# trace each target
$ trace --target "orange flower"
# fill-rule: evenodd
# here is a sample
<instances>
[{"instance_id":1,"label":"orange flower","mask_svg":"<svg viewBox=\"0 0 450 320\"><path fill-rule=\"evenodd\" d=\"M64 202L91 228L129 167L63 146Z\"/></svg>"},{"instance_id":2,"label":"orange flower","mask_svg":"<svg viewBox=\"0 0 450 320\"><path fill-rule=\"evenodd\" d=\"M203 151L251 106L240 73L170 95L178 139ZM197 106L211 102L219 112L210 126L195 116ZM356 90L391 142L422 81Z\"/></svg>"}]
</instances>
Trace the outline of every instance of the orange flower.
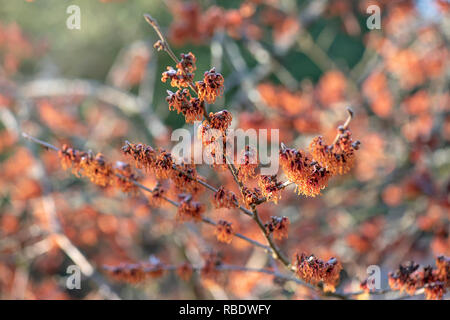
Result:
<instances>
[{"instance_id":1,"label":"orange flower","mask_svg":"<svg viewBox=\"0 0 450 320\"><path fill-rule=\"evenodd\" d=\"M288 230L290 223L289 219L286 217L281 217L272 216L271 221L265 224L266 233L268 234L272 234L275 239L281 240L285 238L288 238Z\"/></svg>"},{"instance_id":2,"label":"orange flower","mask_svg":"<svg viewBox=\"0 0 450 320\"><path fill-rule=\"evenodd\" d=\"M321 190L325 188L328 184L328 180L330 177L330 172L311 159L311 157L305 154L302 150L298 150L287 148L284 145L280 151L280 163L283 170L289 180L296 184L297 188L297 193L305 195L305 196L314 197L319 194Z\"/></svg>"},{"instance_id":3,"label":"orange flower","mask_svg":"<svg viewBox=\"0 0 450 320\"><path fill-rule=\"evenodd\" d=\"M153 170L155 168L156 154L155 150L150 146L142 144L133 144L127 141L126 140L125 144L122 148L122 152L126 155L133 157L136 167L140 169L144 169L147 171Z\"/></svg>"},{"instance_id":4,"label":"orange flower","mask_svg":"<svg viewBox=\"0 0 450 320\"><path fill-rule=\"evenodd\" d=\"M231 191L227 190L222 186L221 186L214 195L213 202L215 208L232 208L237 207L237 203L238 201L236 195Z\"/></svg>"},{"instance_id":5,"label":"orange flower","mask_svg":"<svg viewBox=\"0 0 450 320\"><path fill-rule=\"evenodd\" d=\"M247 208L249 208L253 205L257 203L262 197L262 194L259 188L253 188L253 190L249 188L244 186L241 191L242 195L243 201Z\"/></svg>"},{"instance_id":6,"label":"orange flower","mask_svg":"<svg viewBox=\"0 0 450 320\"><path fill-rule=\"evenodd\" d=\"M226 110L222 110L213 114L214 113L209 113L211 129L212 128L214 129L221 130L224 134L232 122L232 116L230 112Z\"/></svg>"},{"instance_id":7,"label":"orange flower","mask_svg":"<svg viewBox=\"0 0 450 320\"><path fill-rule=\"evenodd\" d=\"M170 175L173 169L173 159L170 153L164 150L161 150L155 161L155 174L158 179L167 179Z\"/></svg>"},{"instance_id":8,"label":"orange flower","mask_svg":"<svg viewBox=\"0 0 450 320\"><path fill-rule=\"evenodd\" d=\"M181 222L189 221L191 220L196 221L200 221L202 218L202 214L205 210L204 206L200 203L192 200L192 196L188 195L182 195L181 197L182 199L179 204L177 212L177 220Z\"/></svg>"},{"instance_id":9,"label":"orange flower","mask_svg":"<svg viewBox=\"0 0 450 320\"><path fill-rule=\"evenodd\" d=\"M169 110L175 110L179 113L183 114L187 123L193 123L194 121L198 121L202 119L204 114L204 108L203 103L200 99L191 97L189 90L184 89L182 90L178 90L174 93L169 90L166 92L170 95L166 99L169 106Z\"/></svg>"},{"instance_id":10,"label":"orange flower","mask_svg":"<svg viewBox=\"0 0 450 320\"><path fill-rule=\"evenodd\" d=\"M388 275L389 284L392 290L404 291L411 295L415 294L418 289L424 288L425 295L426 299L441 299L450 285L450 259L440 255L436 260L437 269L430 266L426 267L419 271L419 265L411 261L409 263L402 265L394 272L390 272Z\"/></svg>"},{"instance_id":11,"label":"orange flower","mask_svg":"<svg viewBox=\"0 0 450 320\"><path fill-rule=\"evenodd\" d=\"M111 165L106 162L103 155L99 152L94 158L91 152L86 154L86 155L82 156L79 165L82 170L82 174L90 179L93 183L103 187L107 186L111 181L112 174L112 170Z\"/></svg>"},{"instance_id":12,"label":"orange flower","mask_svg":"<svg viewBox=\"0 0 450 320\"><path fill-rule=\"evenodd\" d=\"M315 255L308 256L303 253L299 256L297 253L296 257L296 261L293 263L296 269L296 272L299 277L307 282L315 285L321 282L324 284L324 290L334 292L335 288L339 281L339 275L342 268L341 264L336 258L332 258L326 262L325 262L313 256Z\"/></svg>"},{"instance_id":13,"label":"orange flower","mask_svg":"<svg viewBox=\"0 0 450 320\"><path fill-rule=\"evenodd\" d=\"M311 165L311 170L312 170L310 174L303 185L297 185L297 192L306 196L314 197L320 194L321 190L327 187L329 178L331 177L330 172L316 163L313 162Z\"/></svg>"},{"instance_id":14,"label":"orange flower","mask_svg":"<svg viewBox=\"0 0 450 320\"><path fill-rule=\"evenodd\" d=\"M251 178L255 176L255 171L258 167L258 157L256 152L250 146L246 146L244 150L243 150L240 158L238 172L238 176L241 181L245 181L248 179L246 178Z\"/></svg>"},{"instance_id":15,"label":"orange flower","mask_svg":"<svg viewBox=\"0 0 450 320\"><path fill-rule=\"evenodd\" d=\"M205 100L209 103L214 103L217 97L222 95L224 87L224 79L221 74L216 72L215 68L210 69L212 70L204 72L204 81L197 81L196 85L198 92L199 97L201 100Z\"/></svg>"},{"instance_id":16,"label":"orange flower","mask_svg":"<svg viewBox=\"0 0 450 320\"><path fill-rule=\"evenodd\" d=\"M218 241L221 242L229 244L232 240L234 232L233 231L232 224L224 220L219 220L216 226L215 233L216 236Z\"/></svg>"},{"instance_id":17,"label":"orange flower","mask_svg":"<svg viewBox=\"0 0 450 320\"><path fill-rule=\"evenodd\" d=\"M167 191L160 186L158 184L153 190L149 198L150 204L156 207L162 206L161 205L164 199L164 196L166 192Z\"/></svg>"},{"instance_id":18,"label":"orange flower","mask_svg":"<svg viewBox=\"0 0 450 320\"><path fill-rule=\"evenodd\" d=\"M358 141L353 142L351 138L351 132L347 129L339 128L340 133L336 142L330 146L326 144L321 136L315 138L310 145L310 151L314 158L320 165L328 170L332 175L337 174L343 175L349 171L353 167L355 159L355 155L354 151L359 149L360 142Z\"/></svg>"},{"instance_id":19,"label":"orange flower","mask_svg":"<svg viewBox=\"0 0 450 320\"><path fill-rule=\"evenodd\" d=\"M289 180L294 183L298 186L304 186L305 182L311 173L311 161L310 157L306 155L304 151L285 147L283 144L281 150L280 148L279 157L280 163L283 170Z\"/></svg>"},{"instance_id":20,"label":"orange flower","mask_svg":"<svg viewBox=\"0 0 450 320\"><path fill-rule=\"evenodd\" d=\"M190 52L187 54L182 53L181 56L180 62L177 64L177 68L183 70L187 73L193 73L196 69L196 58L193 53Z\"/></svg>"},{"instance_id":21,"label":"orange flower","mask_svg":"<svg viewBox=\"0 0 450 320\"><path fill-rule=\"evenodd\" d=\"M182 88L183 87L188 87L193 80L193 74L186 74L183 70L179 69L176 70L169 66L168 66L166 71L162 73L162 76L161 80L164 84L168 80L170 80L170 83L172 87Z\"/></svg>"},{"instance_id":22,"label":"orange flower","mask_svg":"<svg viewBox=\"0 0 450 320\"><path fill-rule=\"evenodd\" d=\"M178 190L187 192L192 194L196 194L201 189L200 185L196 181L198 178L195 164L189 164L183 163L177 166L178 170L174 170L170 171L170 178L174 183L177 189Z\"/></svg>"},{"instance_id":23,"label":"orange flower","mask_svg":"<svg viewBox=\"0 0 450 320\"><path fill-rule=\"evenodd\" d=\"M281 192L281 187L282 183L277 181L277 179L276 175L271 176L261 175L260 177L259 175L258 185L261 190L263 195L268 201L272 201L276 204L281 196L280 194Z\"/></svg>"}]
</instances>

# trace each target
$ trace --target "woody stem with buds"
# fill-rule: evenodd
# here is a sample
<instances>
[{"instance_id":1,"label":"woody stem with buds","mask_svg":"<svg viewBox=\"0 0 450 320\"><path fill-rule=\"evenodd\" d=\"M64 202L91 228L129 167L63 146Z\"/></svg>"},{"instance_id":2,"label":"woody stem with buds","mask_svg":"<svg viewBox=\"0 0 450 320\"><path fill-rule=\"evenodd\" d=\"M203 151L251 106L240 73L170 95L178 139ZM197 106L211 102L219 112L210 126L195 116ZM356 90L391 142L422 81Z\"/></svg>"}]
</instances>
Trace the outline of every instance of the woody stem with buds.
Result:
<instances>
[{"instance_id":1,"label":"woody stem with buds","mask_svg":"<svg viewBox=\"0 0 450 320\"><path fill-rule=\"evenodd\" d=\"M176 56L162 32L160 27L156 20L152 16L148 14L144 14L144 17L146 21L155 31L160 39L163 50L166 52L175 63L176 65L180 63L179 59ZM190 80L189 85L190 89L198 95L198 91L194 82ZM206 118L209 122L209 116L207 112L207 105L205 101L203 106L205 119ZM186 73L185 69L183 71Z\"/></svg>"},{"instance_id":2,"label":"woody stem with buds","mask_svg":"<svg viewBox=\"0 0 450 320\"><path fill-rule=\"evenodd\" d=\"M340 129L345 130L347 129L354 115L354 114L353 110L349 107L347 107L347 111L349 115L348 116L345 122L341 127L340 125ZM336 143L339 139L340 133L338 133L335 138L332 144L332 145L336 144Z\"/></svg>"}]
</instances>

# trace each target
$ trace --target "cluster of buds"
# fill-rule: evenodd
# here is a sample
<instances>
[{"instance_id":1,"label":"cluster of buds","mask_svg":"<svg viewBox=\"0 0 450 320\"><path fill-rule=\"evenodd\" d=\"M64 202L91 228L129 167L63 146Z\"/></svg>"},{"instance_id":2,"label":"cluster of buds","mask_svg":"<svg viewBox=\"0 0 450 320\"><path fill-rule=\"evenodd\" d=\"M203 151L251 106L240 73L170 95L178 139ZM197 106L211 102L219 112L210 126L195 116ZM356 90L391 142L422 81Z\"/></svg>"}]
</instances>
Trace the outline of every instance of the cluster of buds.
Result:
<instances>
[{"instance_id":1,"label":"cluster of buds","mask_svg":"<svg viewBox=\"0 0 450 320\"><path fill-rule=\"evenodd\" d=\"M331 173L321 166L302 150L298 150L287 148L283 145L279 154L280 163L284 172L290 181L296 184L298 193L304 195L313 197L319 194L328 184L328 180Z\"/></svg>"},{"instance_id":2,"label":"cluster of buds","mask_svg":"<svg viewBox=\"0 0 450 320\"><path fill-rule=\"evenodd\" d=\"M58 154L63 168L66 169L71 168L73 173L78 177L83 176L89 178L91 182L102 187L111 186L116 186L125 192L135 192L138 188L134 185L133 181L137 180L137 176L133 172L128 164L119 161L114 165L106 161L103 155L99 153L95 156L90 152L85 152L63 145Z\"/></svg>"},{"instance_id":3,"label":"cluster of buds","mask_svg":"<svg viewBox=\"0 0 450 320\"><path fill-rule=\"evenodd\" d=\"M203 212L205 211L205 206L200 203L192 200L192 195L179 194L180 201L177 212L177 220L181 222L190 221L201 221Z\"/></svg>"},{"instance_id":4,"label":"cluster of buds","mask_svg":"<svg viewBox=\"0 0 450 320\"><path fill-rule=\"evenodd\" d=\"M163 276L165 271L165 266L159 261L152 262L152 261L133 264L122 263L122 264L115 266L104 266L103 268L106 273L112 278L118 281L134 284L141 283L149 279L156 278Z\"/></svg>"},{"instance_id":5,"label":"cluster of buds","mask_svg":"<svg viewBox=\"0 0 450 320\"><path fill-rule=\"evenodd\" d=\"M248 179L246 178L252 178L256 175L255 171L258 167L258 159L257 154L254 149L249 146L246 146L242 153L238 163L239 163L238 174L239 179L244 182Z\"/></svg>"},{"instance_id":6,"label":"cluster of buds","mask_svg":"<svg viewBox=\"0 0 450 320\"><path fill-rule=\"evenodd\" d=\"M204 115L204 103L198 98L192 97L188 89L179 89L174 93L169 90L167 91L168 95L166 99L169 106L169 110L175 110L179 113L181 113L185 116L185 120L187 123L191 123L202 120Z\"/></svg>"},{"instance_id":7,"label":"cluster of buds","mask_svg":"<svg viewBox=\"0 0 450 320\"><path fill-rule=\"evenodd\" d=\"M254 188L252 189L245 186L241 189L241 190L243 201L246 207L250 208L258 203L262 197L262 194L260 189L258 188Z\"/></svg>"},{"instance_id":8,"label":"cluster of buds","mask_svg":"<svg viewBox=\"0 0 450 320\"><path fill-rule=\"evenodd\" d=\"M450 286L450 259L440 255L436 260L436 268L429 266L419 269L419 265L412 262L402 265L394 272L389 272L389 284L392 289L412 295L419 289L423 287L426 299L441 299L446 292L446 291Z\"/></svg>"},{"instance_id":9,"label":"cluster of buds","mask_svg":"<svg viewBox=\"0 0 450 320\"><path fill-rule=\"evenodd\" d=\"M286 217L280 217L272 216L270 221L269 222L265 224L265 229L267 234L272 234L275 239L281 240L285 238L288 238L288 230L290 223L289 219Z\"/></svg>"},{"instance_id":10,"label":"cluster of buds","mask_svg":"<svg viewBox=\"0 0 450 320\"><path fill-rule=\"evenodd\" d=\"M340 126L338 136L335 142L331 145L326 144L321 136L314 138L309 147L312 155L316 161L333 175L338 174L342 175L348 172L353 167L355 159L355 150L359 149L360 142L351 140L351 131Z\"/></svg>"},{"instance_id":11,"label":"cluster of buds","mask_svg":"<svg viewBox=\"0 0 450 320\"><path fill-rule=\"evenodd\" d=\"M282 184L283 183L278 181L276 175L269 176L265 175L260 175L258 181L258 185L261 190L262 194L266 199L268 201L272 201L276 204L280 198L281 196L280 192L281 193Z\"/></svg>"},{"instance_id":12,"label":"cluster of buds","mask_svg":"<svg viewBox=\"0 0 450 320\"><path fill-rule=\"evenodd\" d=\"M210 70L205 72L203 81L196 82L196 86L198 91L199 98L202 100L206 100L209 103L214 103L217 97L222 95L224 86L224 78L220 73L216 72L215 67Z\"/></svg>"},{"instance_id":13,"label":"cluster of buds","mask_svg":"<svg viewBox=\"0 0 450 320\"><path fill-rule=\"evenodd\" d=\"M236 195L231 191L227 190L222 186L214 193L213 204L214 205L216 209L221 208L233 208L237 207L238 200L237 199Z\"/></svg>"},{"instance_id":14,"label":"cluster of buds","mask_svg":"<svg viewBox=\"0 0 450 320\"><path fill-rule=\"evenodd\" d=\"M219 220L216 226L215 230L215 234L219 242L227 243L227 244L231 243L233 236L234 233L233 228L231 223L224 220Z\"/></svg>"},{"instance_id":15,"label":"cluster of buds","mask_svg":"<svg viewBox=\"0 0 450 320\"><path fill-rule=\"evenodd\" d=\"M324 291L329 291L334 292L337 285L339 281L339 275L342 268L341 264L336 258L332 258L326 262L319 259L312 255L310 256L303 253L300 255L296 254L296 258L293 264L295 266L297 275L299 277L307 282L315 285L319 283L323 283L324 287Z\"/></svg>"}]
</instances>

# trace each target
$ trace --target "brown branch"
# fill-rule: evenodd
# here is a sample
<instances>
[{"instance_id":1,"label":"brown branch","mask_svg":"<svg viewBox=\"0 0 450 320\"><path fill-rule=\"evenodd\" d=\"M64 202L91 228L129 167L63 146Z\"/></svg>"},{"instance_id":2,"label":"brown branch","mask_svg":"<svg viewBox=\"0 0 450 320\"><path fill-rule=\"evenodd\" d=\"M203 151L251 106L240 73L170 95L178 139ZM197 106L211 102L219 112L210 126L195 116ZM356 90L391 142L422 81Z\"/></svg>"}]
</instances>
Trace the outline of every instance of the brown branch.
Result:
<instances>
[{"instance_id":1,"label":"brown branch","mask_svg":"<svg viewBox=\"0 0 450 320\"><path fill-rule=\"evenodd\" d=\"M27 139L42 146L48 150L49 149L55 151L59 151L60 149L53 145L49 143L29 135L25 133L22 133L22 136ZM238 233L233 234L239 238L250 243L251 244L259 247L269 252L273 251L271 248L258 242ZM116 173L115 175L121 179L125 179L129 181L139 188L152 194L155 190L147 187L135 180L124 176L120 174ZM163 199L171 204L176 207L178 207L179 203L169 198L162 196L162 200ZM215 222L207 218L202 218L202 222L215 226L216 224Z\"/></svg>"}]
</instances>

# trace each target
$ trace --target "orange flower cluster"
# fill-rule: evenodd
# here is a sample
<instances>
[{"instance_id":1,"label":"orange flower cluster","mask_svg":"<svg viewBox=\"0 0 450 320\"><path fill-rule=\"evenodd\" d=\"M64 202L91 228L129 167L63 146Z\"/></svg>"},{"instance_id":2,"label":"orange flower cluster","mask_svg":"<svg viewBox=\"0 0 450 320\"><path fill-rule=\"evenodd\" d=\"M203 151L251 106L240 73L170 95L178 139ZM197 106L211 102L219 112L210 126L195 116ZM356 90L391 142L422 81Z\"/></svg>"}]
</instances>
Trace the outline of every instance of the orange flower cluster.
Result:
<instances>
[{"instance_id":1,"label":"orange flower cluster","mask_svg":"<svg viewBox=\"0 0 450 320\"><path fill-rule=\"evenodd\" d=\"M195 194L202 190L202 186L194 181L200 179L197 173L195 164L187 164L183 162L179 165L175 165L178 170L173 169L170 173L170 178L175 185L178 190L184 191L193 194Z\"/></svg>"},{"instance_id":2,"label":"orange flower cluster","mask_svg":"<svg viewBox=\"0 0 450 320\"><path fill-rule=\"evenodd\" d=\"M135 161L137 168L143 168L148 171L154 172L158 180L159 179L171 179L178 190L194 194L201 190L201 186L195 181L200 178L198 177L195 164L187 164L181 160L181 164L176 164L171 154L163 149L156 151L150 146L142 144L133 144L127 141L126 144L122 149L124 154L132 157Z\"/></svg>"},{"instance_id":3,"label":"orange flower cluster","mask_svg":"<svg viewBox=\"0 0 450 320\"><path fill-rule=\"evenodd\" d=\"M314 138L309 147L310 154L305 153L304 151L287 148L283 145L279 153L280 163L289 180L297 185L297 193L313 197L319 194L328 185L328 181L331 176L338 174L342 175L348 172L354 164L355 160L355 151L359 149L360 142L352 140L350 131L347 127L352 115L351 109L350 116L345 125L338 127L338 134L332 145L326 145L321 136Z\"/></svg>"},{"instance_id":4,"label":"orange flower cluster","mask_svg":"<svg viewBox=\"0 0 450 320\"><path fill-rule=\"evenodd\" d=\"M175 93L168 90L168 96L165 98L169 106L169 110L175 110L179 113L183 114L187 123L191 123L202 120L205 112L205 100L209 103L214 103L217 96L221 95L223 91L224 78L220 73L216 72L214 68L205 72L203 81L199 81L194 85L193 79L194 79L196 67L196 57L190 52L187 54L181 53L181 58L176 65L176 70L169 66L166 71L162 73L161 81L165 83L169 80L172 87L177 87L178 89ZM189 87L196 92L197 97L192 97L189 89L182 89ZM161 42L156 42L155 46L158 50L163 48ZM231 115L229 115L230 121L231 123ZM220 121L216 125L221 125ZM211 127L215 128L214 123Z\"/></svg>"},{"instance_id":5,"label":"orange flower cluster","mask_svg":"<svg viewBox=\"0 0 450 320\"><path fill-rule=\"evenodd\" d=\"M71 168L73 173L78 177L83 176L89 178L91 182L100 186L105 187L110 185L119 187L124 192L133 192L137 190L136 186L132 182L137 180L137 176L132 172L131 168L128 164L118 161L114 166L106 161L103 155L99 153L95 156L90 152L85 152L71 148L64 144L58 153L63 169Z\"/></svg>"},{"instance_id":6,"label":"orange flower cluster","mask_svg":"<svg viewBox=\"0 0 450 320\"><path fill-rule=\"evenodd\" d=\"M398 290L401 292L405 292L412 295L420 288L424 288L425 295L426 299L441 299L446 292L446 291L450 286L450 258L439 256L436 260L436 269L430 266L425 267L421 270L419 270L419 265L412 262L402 265L394 272L389 272L389 285L394 290Z\"/></svg>"},{"instance_id":7,"label":"orange flower cluster","mask_svg":"<svg viewBox=\"0 0 450 320\"><path fill-rule=\"evenodd\" d=\"M162 149L156 157L155 162L154 170L155 174L158 179L165 179L169 178L172 172L173 168L174 161L170 153Z\"/></svg>"},{"instance_id":8,"label":"orange flower cluster","mask_svg":"<svg viewBox=\"0 0 450 320\"><path fill-rule=\"evenodd\" d=\"M212 129L215 129L220 130L224 133L226 133L226 131L230 125L232 121L232 116L230 112L226 110L223 110L218 112L209 114L210 120L210 125Z\"/></svg>"},{"instance_id":9,"label":"orange flower cluster","mask_svg":"<svg viewBox=\"0 0 450 320\"><path fill-rule=\"evenodd\" d=\"M285 238L288 238L288 230L290 223L289 219L286 217L280 217L272 216L270 222L266 223L265 225L266 233L268 234L272 234L275 239L281 240Z\"/></svg>"},{"instance_id":10,"label":"orange flower cluster","mask_svg":"<svg viewBox=\"0 0 450 320\"><path fill-rule=\"evenodd\" d=\"M289 180L296 184L298 193L304 195L313 197L319 194L328 184L328 180L331 173L321 166L308 155L301 150L297 150L284 147L280 150L279 157L282 168Z\"/></svg>"},{"instance_id":11,"label":"orange flower cluster","mask_svg":"<svg viewBox=\"0 0 450 320\"><path fill-rule=\"evenodd\" d=\"M334 175L338 174L342 175L348 172L354 164L355 158L355 150L359 150L359 141L352 142L350 130L344 129L341 125L339 128L339 135L337 140L334 144L329 146L324 142L322 137L317 137L310 143L310 151L316 161L323 167L324 167Z\"/></svg>"},{"instance_id":12,"label":"orange flower cluster","mask_svg":"<svg viewBox=\"0 0 450 320\"><path fill-rule=\"evenodd\" d=\"M243 201L246 207L249 208L253 205L257 204L262 197L262 194L260 189L258 188L254 188L252 189L245 186L241 190Z\"/></svg>"},{"instance_id":13,"label":"orange flower cluster","mask_svg":"<svg viewBox=\"0 0 450 320\"><path fill-rule=\"evenodd\" d=\"M192 52L190 52L187 54L182 53L181 56L180 62L177 64L177 68L183 70L187 73L194 73L194 72L196 69L196 58Z\"/></svg>"},{"instance_id":14,"label":"orange flower cluster","mask_svg":"<svg viewBox=\"0 0 450 320\"><path fill-rule=\"evenodd\" d=\"M177 220L181 222L190 221L201 221L203 212L205 211L205 206L200 203L192 200L192 195L180 195L181 200L178 207L177 214Z\"/></svg>"},{"instance_id":15,"label":"orange flower cluster","mask_svg":"<svg viewBox=\"0 0 450 320\"><path fill-rule=\"evenodd\" d=\"M162 202L163 202L166 190L161 187L162 186L157 185L153 190L149 198L149 201L151 205L157 207L161 206Z\"/></svg>"},{"instance_id":16,"label":"orange flower cluster","mask_svg":"<svg viewBox=\"0 0 450 320\"><path fill-rule=\"evenodd\" d=\"M198 91L198 95L201 100L205 100L209 103L214 103L217 97L222 95L224 87L224 79L222 75L216 71L214 67L210 70L205 72L203 81L196 82L196 86Z\"/></svg>"},{"instance_id":17,"label":"orange flower cluster","mask_svg":"<svg viewBox=\"0 0 450 320\"><path fill-rule=\"evenodd\" d=\"M315 257L314 255L308 256L303 252L299 257L298 253L295 260L293 264L296 268L296 272L299 277L307 282L315 285L321 282L324 284L324 291L329 291L334 292L335 288L339 281L339 275L342 268L341 264L336 258L332 258L326 262L323 261Z\"/></svg>"},{"instance_id":18,"label":"orange flower cluster","mask_svg":"<svg viewBox=\"0 0 450 320\"><path fill-rule=\"evenodd\" d=\"M193 74L186 74L182 69L178 69L176 70L169 66L168 66L166 72L165 70L162 74L161 82L166 83L169 79L170 81L170 86L180 88L184 87L188 87L193 81Z\"/></svg>"},{"instance_id":19,"label":"orange flower cluster","mask_svg":"<svg viewBox=\"0 0 450 320\"><path fill-rule=\"evenodd\" d=\"M213 205L218 209L219 208L233 208L237 207L238 200L237 199L236 195L231 191L227 190L222 186L221 186L214 195L213 201Z\"/></svg>"},{"instance_id":20,"label":"orange flower cluster","mask_svg":"<svg viewBox=\"0 0 450 320\"><path fill-rule=\"evenodd\" d=\"M126 155L131 156L134 160L136 168L143 169L147 171L153 170L155 166L156 152L151 146L140 144L132 144L126 140L126 144L122 148L122 152Z\"/></svg>"},{"instance_id":21,"label":"orange flower cluster","mask_svg":"<svg viewBox=\"0 0 450 320\"><path fill-rule=\"evenodd\" d=\"M187 123L191 123L202 120L204 115L204 103L199 99L191 96L189 90L185 89L181 90L178 90L174 93L169 90L167 91L168 95L166 99L169 106L169 110L175 110L179 113L183 114Z\"/></svg>"},{"instance_id":22,"label":"orange flower cluster","mask_svg":"<svg viewBox=\"0 0 450 320\"><path fill-rule=\"evenodd\" d=\"M173 169L173 165L174 161L170 153L163 149L156 151L150 146L139 143L137 144L133 144L127 141L126 140L126 144L122 148L122 152L126 155L133 157L137 168L144 169L155 173L158 179L165 179L169 177Z\"/></svg>"},{"instance_id":23,"label":"orange flower cluster","mask_svg":"<svg viewBox=\"0 0 450 320\"><path fill-rule=\"evenodd\" d=\"M281 190L282 182L277 181L277 179L276 175L269 176L265 175L260 175L258 181L258 185L261 190L264 197L266 197L267 201L273 201L276 205L281 196Z\"/></svg>"},{"instance_id":24,"label":"orange flower cluster","mask_svg":"<svg viewBox=\"0 0 450 320\"><path fill-rule=\"evenodd\" d=\"M233 229L232 224L224 220L219 220L216 226L215 233L216 236L218 241L221 242L229 244L232 240L234 232Z\"/></svg>"},{"instance_id":25,"label":"orange flower cluster","mask_svg":"<svg viewBox=\"0 0 450 320\"><path fill-rule=\"evenodd\" d=\"M258 167L258 159L257 154L254 149L249 146L246 146L242 153L238 163L239 163L238 174L239 179L244 182L249 178L255 177L255 171Z\"/></svg>"},{"instance_id":26,"label":"orange flower cluster","mask_svg":"<svg viewBox=\"0 0 450 320\"><path fill-rule=\"evenodd\" d=\"M103 268L108 275L115 280L124 282L134 284L140 283L152 278L157 278L163 276L165 271L165 266L158 261L154 263L152 262L145 262L133 264L129 264L123 263L119 265L115 266L104 266Z\"/></svg>"}]
</instances>

